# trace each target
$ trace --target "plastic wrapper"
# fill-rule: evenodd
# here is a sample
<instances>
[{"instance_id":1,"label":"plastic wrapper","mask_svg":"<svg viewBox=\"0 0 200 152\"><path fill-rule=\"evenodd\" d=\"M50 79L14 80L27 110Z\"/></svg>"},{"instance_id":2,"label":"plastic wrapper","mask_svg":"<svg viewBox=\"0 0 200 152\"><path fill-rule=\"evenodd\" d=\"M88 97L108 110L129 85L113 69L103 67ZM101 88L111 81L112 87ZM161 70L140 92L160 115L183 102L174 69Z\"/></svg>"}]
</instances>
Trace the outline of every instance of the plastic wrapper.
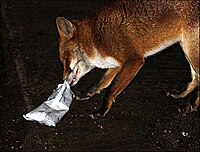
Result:
<instances>
[{"instance_id":1,"label":"plastic wrapper","mask_svg":"<svg viewBox=\"0 0 200 152\"><path fill-rule=\"evenodd\" d=\"M72 101L73 101L74 97L75 97L73 92L72 92L68 83L65 80L63 84L59 84L58 86L52 93L48 98L47 101L44 102L39 106L25 115L22 116L26 119L26 120L40 122L38 123L43 124L49 126L53 126L55 127L56 125L66 113L68 111Z\"/></svg>"}]
</instances>

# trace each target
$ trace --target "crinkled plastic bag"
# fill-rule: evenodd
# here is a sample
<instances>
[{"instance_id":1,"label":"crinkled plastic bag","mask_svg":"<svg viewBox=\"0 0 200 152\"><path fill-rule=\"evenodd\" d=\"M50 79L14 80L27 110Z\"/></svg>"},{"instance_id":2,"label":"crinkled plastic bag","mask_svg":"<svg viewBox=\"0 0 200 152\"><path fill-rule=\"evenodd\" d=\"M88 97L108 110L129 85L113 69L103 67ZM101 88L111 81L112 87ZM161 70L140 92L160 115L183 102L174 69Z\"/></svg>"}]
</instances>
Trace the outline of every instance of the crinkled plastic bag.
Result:
<instances>
[{"instance_id":1,"label":"crinkled plastic bag","mask_svg":"<svg viewBox=\"0 0 200 152\"><path fill-rule=\"evenodd\" d=\"M47 101L43 102L40 106L31 111L25 115L23 115L23 116L26 120L40 122L38 123L43 124L49 126L53 126L55 127L56 125L66 113L68 111L72 101L74 97L75 97L73 92L71 90L69 85L66 80L65 80L63 84L59 84L58 86L52 93L48 98Z\"/></svg>"}]
</instances>

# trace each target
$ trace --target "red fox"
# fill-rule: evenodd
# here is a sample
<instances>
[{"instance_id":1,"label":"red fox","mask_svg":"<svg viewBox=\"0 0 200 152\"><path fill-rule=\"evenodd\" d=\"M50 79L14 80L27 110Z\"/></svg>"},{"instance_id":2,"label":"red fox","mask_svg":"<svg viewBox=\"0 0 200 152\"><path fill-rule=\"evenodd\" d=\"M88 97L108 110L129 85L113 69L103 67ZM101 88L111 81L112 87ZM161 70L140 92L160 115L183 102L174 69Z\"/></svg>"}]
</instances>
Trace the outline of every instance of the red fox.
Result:
<instances>
[{"instance_id":1,"label":"red fox","mask_svg":"<svg viewBox=\"0 0 200 152\"><path fill-rule=\"evenodd\" d=\"M67 80L71 86L75 85L83 76L91 70L96 67L107 70L99 83L91 88L88 92L85 98L77 97L77 100L85 100L100 92L105 88L111 85L110 91L104 106L93 115L96 116L105 116L109 111L115 99L130 83L144 64L144 59L149 56L154 54L175 43L179 42L191 67L191 80L182 92L178 94L168 93L175 98L183 98L198 88L196 101L184 112L189 112L197 110L199 103L199 30L199 0L117 0L95 15L84 19L70 21L62 17L57 17L56 23L60 38L59 39L59 49L61 64L62 62L64 68L63 75L63 79Z\"/></svg>"}]
</instances>

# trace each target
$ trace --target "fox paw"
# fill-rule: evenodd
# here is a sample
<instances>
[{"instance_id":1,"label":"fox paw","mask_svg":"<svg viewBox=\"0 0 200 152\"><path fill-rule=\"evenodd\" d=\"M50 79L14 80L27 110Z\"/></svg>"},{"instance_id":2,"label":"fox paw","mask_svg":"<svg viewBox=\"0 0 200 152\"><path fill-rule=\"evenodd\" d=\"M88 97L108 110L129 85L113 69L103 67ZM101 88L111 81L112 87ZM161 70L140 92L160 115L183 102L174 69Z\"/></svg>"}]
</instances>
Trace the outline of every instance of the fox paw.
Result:
<instances>
[{"instance_id":1,"label":"fox paw","mask_svg":"<svg viewBox=\"0 0 200 152\"><path fill-rule=\"evenodd\" d=\"M187 105L183 105L178 107L178 111L184 115L186 115L188 113L194 112L198 110L191 105L189 104L185 104Z\"/></svg>"},{"instance_id":2,"label":"fox paw","mask_svg":"<svg viewBox=\"0 0 200 152\"><path fill-rule=\"evenodd\" d=\"M92 119L99 119L105 117L105 115L108 113L104 110L100 109L96 111L95 111L89 115Z\"/></svg>"},{"instance_id":3,"label":"fox paw","mask_svg":"<svg viewBox=\"0 0 200 152\"><path fill-rule=\"evenodd\" d=\"M91 97L89 96L84 97L78 96L76 96L76 100L79 101L89 100Z\"/></svg>"},{"instance_id":4,"label":"fox paw","mask_svg":"<svg viewBox=\"0 0 200 152\"><path fill-rule=\"evenodd\" d=\"M170 97L172 97L176 99L179 98L180 94L180 91L179 91L175 89L171 90L173 91L166 92L166 95Z\"/></svg>"},{"instance_id":5,"label":"fox paw","mask_svg":"<svg viewBox=\"0 0 200 152\"><path fill-rule=\"evenodd\" d=\"M92 89L91 87L87 93L82 93L81 95L77 96L76 95L76 100L83 101L84 100L88 100L95 94L100 92L96 92L96 87L92 87Z\"/></svg>"}]
</instances>

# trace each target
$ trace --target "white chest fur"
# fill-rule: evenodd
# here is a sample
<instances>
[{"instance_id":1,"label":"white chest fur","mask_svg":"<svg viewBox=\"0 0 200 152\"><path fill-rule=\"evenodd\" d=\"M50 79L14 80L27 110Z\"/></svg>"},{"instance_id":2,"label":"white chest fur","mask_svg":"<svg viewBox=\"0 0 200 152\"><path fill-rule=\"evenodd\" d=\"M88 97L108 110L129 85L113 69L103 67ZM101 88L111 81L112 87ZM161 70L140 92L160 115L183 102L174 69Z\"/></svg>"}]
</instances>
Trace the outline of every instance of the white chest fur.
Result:
<instances>
[{"instance_id":1,"label":"white chest fur","mask_svg":"<svg viewBox=\"0 0 200 152\"><path fill-rule=\"evenodd\" d=\"M92 66L97 67L103 69L111 68L115 68L119 66L119 65L118 61L114 59L115 58L109 56L107 57L102 57L100 53L98 53L98 52L95 48L94 50L95 54L94 57L90 60L90 64L91 62Z\"/></svg>"}]
</instances>

